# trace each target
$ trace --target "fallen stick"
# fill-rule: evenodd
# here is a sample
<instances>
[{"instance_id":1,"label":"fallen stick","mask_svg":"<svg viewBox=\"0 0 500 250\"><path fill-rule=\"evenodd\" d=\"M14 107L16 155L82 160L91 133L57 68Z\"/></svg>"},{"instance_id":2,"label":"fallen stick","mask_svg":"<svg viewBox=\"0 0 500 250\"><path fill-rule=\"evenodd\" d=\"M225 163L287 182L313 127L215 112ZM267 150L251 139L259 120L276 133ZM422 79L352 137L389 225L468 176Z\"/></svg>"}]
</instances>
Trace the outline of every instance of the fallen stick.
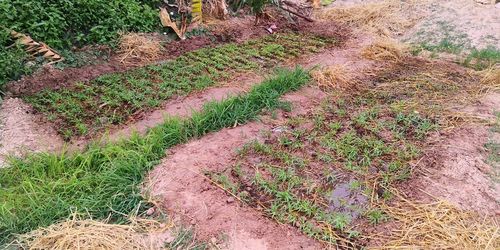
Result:
<instances>
[{"instance_id":1,"label":"fallen stick","mask_svg":"<svg viewBox=\"0 0 500 250\"><path fill-rule=\"evenodd\" d=\"M313 22L315 21L309 17L303 15L291 10L284 8L281 6L280 7L281 9L286 11L297 16L302 18L306 20L306 21Z\"/></svg>"}]
</instances>

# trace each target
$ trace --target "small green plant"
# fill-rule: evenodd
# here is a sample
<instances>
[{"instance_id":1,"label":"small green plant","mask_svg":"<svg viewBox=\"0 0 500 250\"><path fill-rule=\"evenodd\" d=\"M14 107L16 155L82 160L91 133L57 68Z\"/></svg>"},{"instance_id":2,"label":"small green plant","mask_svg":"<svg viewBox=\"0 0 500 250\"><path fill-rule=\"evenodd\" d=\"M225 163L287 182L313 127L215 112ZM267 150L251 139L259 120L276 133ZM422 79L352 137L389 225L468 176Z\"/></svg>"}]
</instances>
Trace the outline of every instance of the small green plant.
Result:
<instances>
[{"instance_id":1,"label":"small green plant","mask_svg":"<svg viewBox=\"0 0 500 250\"><path fill-rule=\"evenodd\" d=\"M168 249L180 249L201 250L210 249L208 244L204 242L198 242L195 238L192 229L180 228L178 228L174 240L166 244L165 247Z\"/></svg>"},{"instance_id":2,"label":"small green plant","mask_svg":"<svg viewBox=\"0 0 500 250\"><path fill-rule=\"evenodd\" d=\"M493 46L489 46L487 47L479 50L475 48L472 51L466 58L464 61L464 65L478 70L482 70L487 68L498 63L500 63L500 50L497 48Z\"/></svg>"},{"instance_id":3,"label":"small green plant","mask_svg":"<svg viewBox=\"0 0 500 250\"><path fill-rule=\"evenodd\" d=\"M386 214L382 211L378 209L373 209L369 211L368 210L367 217L370 222L370 223L375 225L387 220L388 219Z\"/></svg>"}]
</instances>

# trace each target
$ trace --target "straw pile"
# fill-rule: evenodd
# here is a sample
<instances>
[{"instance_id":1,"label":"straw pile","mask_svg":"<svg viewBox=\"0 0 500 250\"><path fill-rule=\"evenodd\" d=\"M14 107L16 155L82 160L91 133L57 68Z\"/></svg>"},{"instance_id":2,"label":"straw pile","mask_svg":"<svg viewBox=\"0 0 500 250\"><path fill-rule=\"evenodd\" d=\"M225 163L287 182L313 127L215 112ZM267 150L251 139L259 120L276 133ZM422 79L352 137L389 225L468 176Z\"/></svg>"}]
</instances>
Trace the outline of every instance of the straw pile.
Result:
<instances>
[{"instance_id":1,"label":"straw pile","mask_svg":"<svg viewBox=\"0 0 500 250\"><path fill-rule=\"evenodd\" d=\"M399 62L405 55L407 50L406 46L403 45L389 38L382 38L384 39L379 39L370 45L366 47L362 50L361 55L366 58L371 60L389 62Z\"/></svg>"},{"instance_id":2,"label":"straw pile","mask_svg":"<svg viewBox=\"0 0 500 250\"><path fill-rule=\"evenodd\" d=\"M130 224L125 225L109 224L105 221L98 221L90 219L83 219L80 215L74 214L71 219L57 224L52 225L46 228L42 228L20 236L19 240L19 244L22 248L33 249L122 249L156 249L163 244L162 234L172 226L170 225L162 224L158 221L154 220L135 218L130 219ZM156 234L160 235L155 239Z\"/></svg>"},{"instance_id":3,"label":"straw pile","mask_svg":"<svg viewBox=\"0 0 500 250\"><path fill-rule=\"evenodd\" d=\"M228 6L225 0L207 0L203 1L203 15L206 16L222 20L226 19L229 13L228 10Z\"/></svg>"},{"instance_id":4,"label":"straw pile","mask_svg":"<svg viewBox=\"0 0 500 250\"><path fill-rule=\"evenodd\" d=\"M157 38L143 34L135 33L130 33L126 34L122 34L120 39L119 48L120 61L125 64L134 65L139 65L151 62L157 60L159 57L162 49L161 42Z\"/></svg>"},{"instance_id":5,"label":"straw pile","mask_svg":"<svg viewBox=\"0 0 500 250\"><path fill-rule=\"evenodd\" d=\"M441 201L429 204L416 204L402 198L402 201L395 207L384 205L384 211L400 225L399 229L392 231L388 241L382 249L493 249L500 249L500 228L498 218L482 216L469 212L463 211L444 201Z\"/></svg>"},{"instance_id":6,"label":"straw pile","mask_svg":"<svg viewBox=\"0 0 500 250\"><path fill-rule=\"evenodd\" d=\"M500 90L500 65L496 65L489 68L479 73L483 75L481 82L482 83L490 86L493 88L498 91Z\"/></svg>"},{"instance_id":7,"label":"straw pile","mask_svg":"<svg viewBox=\"0 0 500 250\"><path fill-rule=\"evenodd\" d=\"M346 65L338 64L328 66L324 68L319 70L315 70L310 73L312 77L320 88L325 89L348 89L355 85L356 81L350 71Z\"/></svg>"},{"instance_id":8,"label":"straw pile","mask_svg":"<svg viewBox=\"0 0 500 250\"><path fill-rule=\"evenodd\" d=\"M320 18L339 22L342 24L360 29L365 32L369 32L382 37L389 37L402 34L406 30L414 25L419 17L417 13L421 12L414 10L420 5L427 1L424 0L418 1L408 1L386 0L386 1L371 3L366 3L344 7L337 7L330 9L318 14Z\"/></svg>"}]
</instances>

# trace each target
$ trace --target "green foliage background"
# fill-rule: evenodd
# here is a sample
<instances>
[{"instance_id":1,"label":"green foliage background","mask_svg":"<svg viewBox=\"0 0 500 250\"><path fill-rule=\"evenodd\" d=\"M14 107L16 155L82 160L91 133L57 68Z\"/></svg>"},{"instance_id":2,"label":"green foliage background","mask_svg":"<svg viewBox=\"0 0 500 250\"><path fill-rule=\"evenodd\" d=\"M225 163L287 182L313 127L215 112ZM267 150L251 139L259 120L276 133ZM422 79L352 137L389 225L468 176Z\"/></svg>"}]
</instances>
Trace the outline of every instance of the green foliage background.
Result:
<instances>
[{"instance_id":1,"label":"green foliage background","mask_svg":"<svg viewBox=\"0 0 500 250\"><path fill-rule=\"evenodd\" d=\"M8 81L19 78L23 74L30 73L31 69L25 66L26 55L18 46L6 47L13 44L6 29L11 29L31 36L34 40L43 42L56 49L69 49L73 46L81 46L94 43L102 44L109 43L115 40L119 31L151 32L160 28L160 22L156 8L162 0L36 0L0 0L0 49L0 87Z\"/></svg>"}]
</instances>

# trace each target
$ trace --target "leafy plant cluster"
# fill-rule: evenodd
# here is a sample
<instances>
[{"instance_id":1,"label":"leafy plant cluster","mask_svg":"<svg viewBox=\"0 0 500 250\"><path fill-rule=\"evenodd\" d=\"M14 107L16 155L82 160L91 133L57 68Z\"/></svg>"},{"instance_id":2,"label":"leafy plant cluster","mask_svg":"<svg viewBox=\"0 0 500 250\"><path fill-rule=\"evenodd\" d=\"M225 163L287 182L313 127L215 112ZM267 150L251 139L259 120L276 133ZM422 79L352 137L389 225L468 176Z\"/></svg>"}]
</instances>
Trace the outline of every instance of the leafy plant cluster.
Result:
<instances>
[{"instance_id":1,"label":"leafy plant cluster","mask_svg":"<svg viewBox=\"0 0 500 250\"><path fill-rule=\"evenodd\" d=\"M0 26L30 35L34 40L43 42L54 48L65 48L71 46L92 43L107 43L116 38L118 31L135 31L150 32L156 30L160 27L158 12L154 7L159 1L121 0L61 0L45 1L23 0L0 1Z\"/></svg>"},{"instance_id":2,"label":"leafy plant cluster","mask_svg":"<svg viewBox=\"0 0 500 250\"><path fill-rule=\"evenodd\" d=\"M6 82L18 79L23 75L31 74L43 60L43 58L30 59L20 45L16 45L14 41L10 39L9 30L13 30L28 35L36 41L46 43L52 48L65 52L75 46L79 47L83 45L96 43L105 44L113 42L117 37L119 31L130 31L151 32L157 30L161 27L156 7L160 4L161 0L55 0L51 1L19 0L1 0L0 5L0 90Z\"/></svg>"},{"instance_id":3,"label":"leafy plant cluster","mask_svg":"<svg viewBox=\"0 0 500 250\"><path fill-rule=\"evenodd\" d=\"M11 80L19 79L22 75L29 74L33 71L34 65L32 66L27 65L27 55L21 46L16 44L12 44L9 33L5 32L4 33L0 27L0 92L6 83ZM7 44L11 44L9 48L7 48Z\"/></svg>"},{"instance_id":4,"label":"leafy plant cluster","mask_svg":"<svg viewBox=\"0 0 500 250\"><path fill-rule=\"evenodd\" d=\"M327 44L322 39L291 34L270 36L246 42L242 44L229 44L213 48L204 48L186 54L166 63L139 68L123 73L114 73L101 76L91 81L77 84L73 87L59 90L46 90L31 96L27 96L23 98L37 110L45 114L51 120L56 121L59 132L68 139L75 135L84 135L95 132L112 124L119 124L124 122L135 113L156 107L174 95L185 95L194 90L205 88L214 84L221 79L228 79L235 73L250 70L254 70L267 66L271 67L290 58L298 56L305 51L319 49Z\"/></svg>"},{"instance_id":5,"label":"leafy plant cluster","mask_svg":"<svg viewBox=\"0 0 500 250\"><path fill-rule=\"evenodd\" d=\"M118 142L91 145L83 152L53 154L49 153L32 154L23 159L10 159L11 167L0 169L0 244L8 242L16 234L24 233L42 226L47 226L59 220L67 218L74 211L84 211L96 219L110 218L114 222L121 217L120 213L128 213L143 203L139 186L146 171L155 166L164 155L166 149L210 132L233 126L235 122L242 123L256 118L263 109L271 110L279 106L281 95L287 92L296 90L308 82L309 74L298 67L294 70L280 70L272 77L255 86L247 93L216 102L207 103L200 112L195 112L192 117L183 119L175 117L166 119L164 123L153 128L144 136L136 135Z\"/></svg>"}]
</instances>

